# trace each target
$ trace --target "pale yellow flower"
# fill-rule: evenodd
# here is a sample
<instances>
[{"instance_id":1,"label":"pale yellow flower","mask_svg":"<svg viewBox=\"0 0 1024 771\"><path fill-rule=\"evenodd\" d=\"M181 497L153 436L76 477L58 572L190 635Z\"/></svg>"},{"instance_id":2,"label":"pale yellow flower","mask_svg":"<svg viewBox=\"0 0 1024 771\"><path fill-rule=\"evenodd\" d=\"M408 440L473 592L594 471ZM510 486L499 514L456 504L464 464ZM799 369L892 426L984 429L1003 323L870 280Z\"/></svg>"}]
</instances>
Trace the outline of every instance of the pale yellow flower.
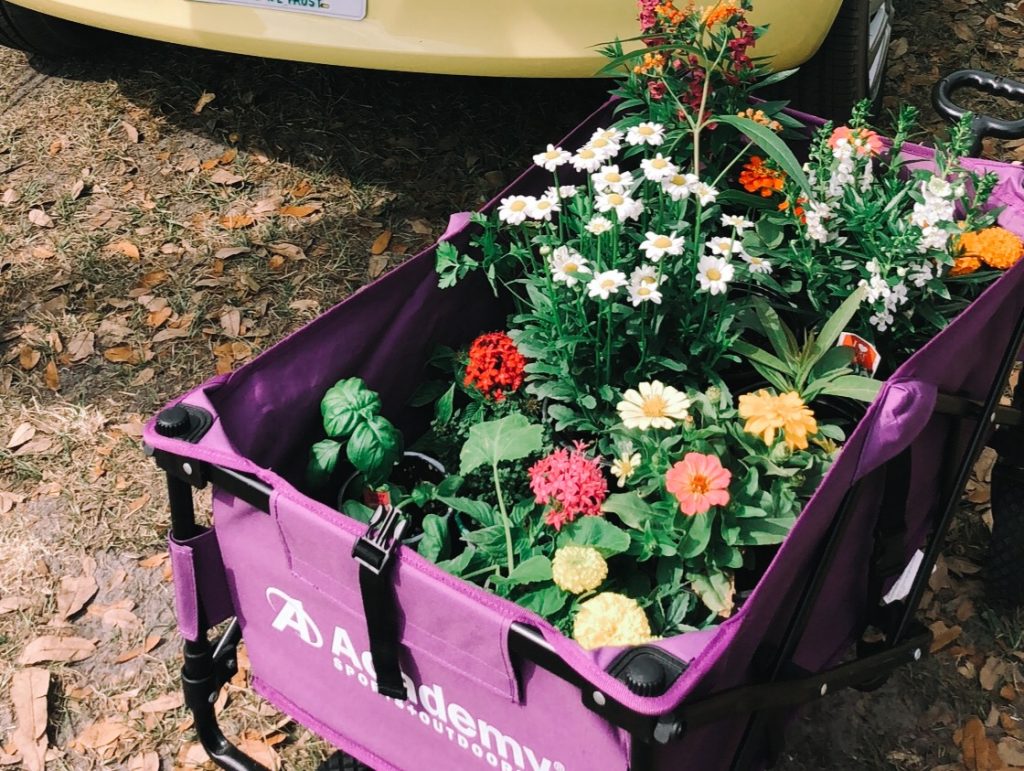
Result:
<instances>
[{"instance_id":1,"label":"pale yellow flower","mask_svg":"<svg viewBox=\"0 0 1024 771\"><path fill-rule=\"evenodd\" d=\"M606 561L597 549L589 546L566 545L557 550L552 561L552 577L555 584L562 589L573 594L582 594L596 589L607 578L608 570Z\"/></svg>"},{"instance_id":2,"label":"pale yellow flower","mask_svg":"<svg viewBox=\"0 0 1024 771\"><path fill-rule=\"evenodd\" d=\"M739 399L739 415L747 421L743 429L748 433L761 436L766 445L771 446L776 439L776 431L781 429L787 446L792 450L808 448L808 436L817 433L817 426L813 411L805 405L798 393L792 391L777 396L764 388L755 393L741 395Z\"/></svg>"},{"instance_id":3,"label":"pale yellow flower","mask_svg":"<svg viewBox=\"0 0 1024 771\"><path fill-rule=\"evenodd\" d=\"M589 650L605 646L623 646L640 645L649 642L652 638L649 622L643 610L635 600L618 593L603 592L581 604L573 624L573 637L584 649Z\"/></svg>"},{"instance_id":4,"label":"pale yellow flower","mask_svg":"<svg viewBox=\"0 0 1024 771\"><path fill-rule=\"evenodd\" d=\"M638 453L629 454L625 453L611 462L611 471L617 480L617 486L621 488L625 486L625 482L633 475L642 461L641 455Z\"/></svg>"},{"instance_id":5,"label":"pale yellow flower","mask_svg":"<svg viewBox=\"0 0 1024 771\"><path fill-rule=\"evenodd\" d=\"M643 430L651 428L671 429L677 421L685 420L691 402L683 393L670 386L666 386L659 381L638 384L638 389L628 389L616 408L626 428L639 428Z\"/></svg>"}]
</instances>

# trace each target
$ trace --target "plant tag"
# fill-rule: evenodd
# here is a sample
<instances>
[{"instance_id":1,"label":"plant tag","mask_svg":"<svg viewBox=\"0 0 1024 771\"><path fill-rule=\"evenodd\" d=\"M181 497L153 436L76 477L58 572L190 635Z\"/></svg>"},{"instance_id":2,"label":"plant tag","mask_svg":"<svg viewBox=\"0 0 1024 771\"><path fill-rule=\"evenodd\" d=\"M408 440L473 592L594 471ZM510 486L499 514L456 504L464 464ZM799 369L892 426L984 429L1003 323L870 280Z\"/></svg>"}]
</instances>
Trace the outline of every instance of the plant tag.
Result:
<instances>
[{"instance_id":1,"label":"plant tag","mask_svg":"<svg viewBox=\"0 0 1024 771\"><path fill-rule=\"evenodd\" d=\"M917 550L914 554L901 575L883 598L883 604L887 605L903 599L909 594L922 563L924 555L923 551Z\"/></svg>"},{"instance_id":2,"label":"plant tag","mask_svg":"<svg viewBox=\"0 0 1024 771\"><path fill-rule=\"evenodd\" d=\"M853 333L844 332L840 335L837 346L853 348L855 352L854 363L874 376L880 364L881 358L876 347L865 339Z\"/></svg>"}]
</instances>

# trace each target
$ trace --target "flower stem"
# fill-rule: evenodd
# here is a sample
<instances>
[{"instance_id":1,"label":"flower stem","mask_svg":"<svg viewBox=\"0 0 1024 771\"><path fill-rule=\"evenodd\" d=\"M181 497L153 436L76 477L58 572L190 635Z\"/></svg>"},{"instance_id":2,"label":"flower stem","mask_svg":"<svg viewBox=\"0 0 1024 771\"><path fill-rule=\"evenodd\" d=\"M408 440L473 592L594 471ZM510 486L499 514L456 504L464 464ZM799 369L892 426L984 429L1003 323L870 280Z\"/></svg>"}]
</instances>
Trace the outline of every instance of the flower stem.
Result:
<instances>
[{"instance_id":1,"label":"flower stem","mask_svg":"<svg viewBox=\"0 0 1024 771\"><path fill-rule=\"evenodd\" d=\"M492 463L492 467L493 481L499 508L502 518L504 530L506 546L507 567L509 575L514 569L514 552L511 531L511 522L507 510L498 474L498 468L496 463Z\"/></svg>"}]
</instances>

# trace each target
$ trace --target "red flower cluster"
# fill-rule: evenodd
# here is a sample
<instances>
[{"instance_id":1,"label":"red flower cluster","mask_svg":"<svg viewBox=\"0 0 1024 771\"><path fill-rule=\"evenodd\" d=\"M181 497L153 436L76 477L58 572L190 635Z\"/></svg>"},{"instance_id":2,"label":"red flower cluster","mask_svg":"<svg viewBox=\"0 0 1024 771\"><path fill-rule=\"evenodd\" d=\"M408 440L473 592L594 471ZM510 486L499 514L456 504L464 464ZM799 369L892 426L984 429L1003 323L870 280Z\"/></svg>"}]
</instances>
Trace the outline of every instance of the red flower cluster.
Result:
<instances>
[{"instance_id":1,"label":"red flower cluster","mask_svg":"<svg viewBox=\"0 0 1024 771\"><path fill-rule=\"evenodd\" d=\"M755 29L745 18L741 17L735 24L735 28L739 35L727 43L730 50L730 57L734 70L738 73L748 70L753 69L753 62L747 51L756 44Z\"/></svg>"},{"instance_id":2,"label":"red flower cluster","mask_svg":"<svg viewBox=\"0 0 1024 771\"><path fill-rule=\"evenodd\" d=\"M599 467L599 458L590 458L585 454L586 444L577 440L572 450L562 448L534 464L529 471L531 489L534 493L536 502L550 507L545 514L545 522L558 530L565 524L574 521L577 516L597 516L601 514L601 506L608 494L607 480Z\"/></svg>"},{"instance_id":3,"label":"red flower cluster","mask_svg":"<svg viewBox=\"0 0 1024 771\"><path fill-rule=\"evenodd\" d=\"M478 336L469 349L469 358L463 385L476 388L484 397L503 402L506 395L515 391L522 385L526 361L508 335L502 332L495 332Z\"/></svg>"}]
</instances>

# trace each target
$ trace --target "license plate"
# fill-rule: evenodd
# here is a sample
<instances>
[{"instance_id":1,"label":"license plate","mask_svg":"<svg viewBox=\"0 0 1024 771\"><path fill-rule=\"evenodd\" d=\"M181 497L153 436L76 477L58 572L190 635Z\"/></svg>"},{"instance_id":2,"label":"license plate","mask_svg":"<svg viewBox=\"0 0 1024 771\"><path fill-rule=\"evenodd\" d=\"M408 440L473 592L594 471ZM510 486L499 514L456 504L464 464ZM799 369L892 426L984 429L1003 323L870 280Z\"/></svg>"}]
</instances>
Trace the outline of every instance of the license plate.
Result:
<instances>
[{"instance_id":1,"label":"license plate","mask_svg":"<svg viewBox=\"0 0 1024 771\"><path fill-rule=\"evenodd\" d=\"M200 2L236 5L257 8L269 9L355 20L360 20L366 17L366 10L367 0L194 0Z\"/></svg>"}]
</instances>

